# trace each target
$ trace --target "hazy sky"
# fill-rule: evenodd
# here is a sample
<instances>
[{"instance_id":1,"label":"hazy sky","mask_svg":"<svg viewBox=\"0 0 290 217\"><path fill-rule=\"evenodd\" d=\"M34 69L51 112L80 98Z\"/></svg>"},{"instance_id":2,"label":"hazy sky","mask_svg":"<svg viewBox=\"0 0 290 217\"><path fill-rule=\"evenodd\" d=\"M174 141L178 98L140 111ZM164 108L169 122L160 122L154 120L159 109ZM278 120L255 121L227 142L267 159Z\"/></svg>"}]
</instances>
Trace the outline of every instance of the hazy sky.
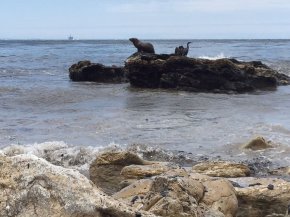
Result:
<instances>
[{"instance_id":1,"label":"hazy sky","mask_svg":"<svg viewBox=\"0 0 290 217\"><path fill-rule=\"evenodd\" d=\"M15 39L62 39L67 38L71 33L75 38L82 39L126 39L130 37L136 37L148 39L174 39L185 38L196 39L249 38L286 38L290 39L290 0L1 0L0 15L0 38Z\"/></svg>"}]
</instances>

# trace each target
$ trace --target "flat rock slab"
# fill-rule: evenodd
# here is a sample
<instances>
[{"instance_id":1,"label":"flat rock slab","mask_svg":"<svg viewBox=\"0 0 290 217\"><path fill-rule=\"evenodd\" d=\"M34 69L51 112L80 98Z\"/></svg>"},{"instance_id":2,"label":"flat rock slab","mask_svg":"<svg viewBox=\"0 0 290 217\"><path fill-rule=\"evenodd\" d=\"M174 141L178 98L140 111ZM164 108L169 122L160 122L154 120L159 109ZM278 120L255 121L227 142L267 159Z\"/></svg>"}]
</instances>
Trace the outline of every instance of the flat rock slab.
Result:
<instances>
[{"instance_id":1,"label":"flat rock slab","mask_svg":"<svg viewBox=\"0 0 290 217\"><path fill-rule=\"evenodd\" d=\"M289 77L283 74L281 74L258 61L248 62L241 62L234 59L227 59L211 60L191 58L181 56L135 53L126 60L125 65L126 73L131 85L135 87L148 88L166 88L202 92L242 93L262 89L275 89L277 85L284 85L289 84Z\"/></svg>"},{"instance_id":2,"label":"flat rock slab","mask_svg":"<svg viewBox=\"0 0 290 217\"><path fill-rule=\"evenodd\" d=\"M242 177L249 176L250 174L250 170L246 165L242 164L229 162L223 161L218 161L216 162L206 162L200 163L192 167L192 171L198 173L204 174L209 176L218 177Z\"/></svg>"}]
</instances>

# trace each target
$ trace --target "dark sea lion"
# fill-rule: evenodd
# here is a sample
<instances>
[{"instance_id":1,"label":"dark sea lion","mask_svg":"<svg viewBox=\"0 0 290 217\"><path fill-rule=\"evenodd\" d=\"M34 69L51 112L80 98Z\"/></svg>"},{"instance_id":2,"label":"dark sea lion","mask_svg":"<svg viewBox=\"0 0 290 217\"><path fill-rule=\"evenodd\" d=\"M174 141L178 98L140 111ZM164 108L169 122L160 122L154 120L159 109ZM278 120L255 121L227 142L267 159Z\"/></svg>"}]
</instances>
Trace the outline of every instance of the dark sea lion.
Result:
<instances>
[{"instance_id":1,"label":"dark sea lion","mask_svg":"<svg viewBox=\"0 0 290 217\"><path fill-rule=\"evenodd\" d=\"M153 45L150 43L146 43L141 41L136 38L130 38L129 40L133 43L136 48L137 48L138 52L151 53L153 53L154 55L155 51Z\"/></svg>"}]
</instances>

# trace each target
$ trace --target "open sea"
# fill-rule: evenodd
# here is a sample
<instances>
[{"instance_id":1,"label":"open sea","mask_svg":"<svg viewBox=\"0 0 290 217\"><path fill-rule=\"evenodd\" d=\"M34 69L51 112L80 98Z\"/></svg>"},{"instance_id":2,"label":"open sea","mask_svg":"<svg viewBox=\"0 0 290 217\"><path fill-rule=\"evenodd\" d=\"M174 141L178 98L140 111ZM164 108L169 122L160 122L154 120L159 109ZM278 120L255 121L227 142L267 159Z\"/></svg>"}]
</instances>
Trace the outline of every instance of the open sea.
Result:
<instances>
[{"instance_id":1,"label":"open sea","mask_svg":"<svg viewBox=\"0 0 290 217\"><path fill-rule=\"evenodd\" d=\"M151 150L167 150L190 153L197 156L210 156L224 159L241 160L262 157L281 165L290 164L290 86L281 86L275 91L265 91L243 94L223 94L197 93L178 91L139 89L131 88L129 84L106 84L87 82L70 82L67 69L73 64L81 60L88 60L109 65L123 65L126 58L136 51L131 42L126 40L58 41L32 40L34 41L0 40L0 152L11 153L43 153L48 150L58 154L62 153L71 154L84 150L88 153L95 153L100 149L113 146L124 147L134 144L138 144ZM185 45L187 41L192 41L188 57L215 59L228 57L246 61L259 60L282 73L290 75L290 40L150 40L154 46L157 53L173 53L176 46ZM275 148L266 151L246 152L240 146L256 136L262 136L274 143Z\"/></svg>"}]
</instances>

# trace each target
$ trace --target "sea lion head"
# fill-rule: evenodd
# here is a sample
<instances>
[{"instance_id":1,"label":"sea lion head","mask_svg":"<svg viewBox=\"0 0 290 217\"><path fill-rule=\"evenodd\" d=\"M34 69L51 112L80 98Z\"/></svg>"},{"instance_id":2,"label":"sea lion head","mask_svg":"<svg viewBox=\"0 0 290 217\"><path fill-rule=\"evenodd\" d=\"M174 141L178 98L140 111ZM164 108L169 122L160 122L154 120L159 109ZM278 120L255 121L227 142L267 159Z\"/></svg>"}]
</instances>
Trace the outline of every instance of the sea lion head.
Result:
<instances>
[{"instance_id":1,"label":"sea lion head","mask_svg":"<svg viewBox=\"0 0 290 217\"><path fill-rule=\"evenodd\" d=\"M136 38L130 38L129 40L134 43L138 41L140 41Z\"/></svg>"}]
</instances>

